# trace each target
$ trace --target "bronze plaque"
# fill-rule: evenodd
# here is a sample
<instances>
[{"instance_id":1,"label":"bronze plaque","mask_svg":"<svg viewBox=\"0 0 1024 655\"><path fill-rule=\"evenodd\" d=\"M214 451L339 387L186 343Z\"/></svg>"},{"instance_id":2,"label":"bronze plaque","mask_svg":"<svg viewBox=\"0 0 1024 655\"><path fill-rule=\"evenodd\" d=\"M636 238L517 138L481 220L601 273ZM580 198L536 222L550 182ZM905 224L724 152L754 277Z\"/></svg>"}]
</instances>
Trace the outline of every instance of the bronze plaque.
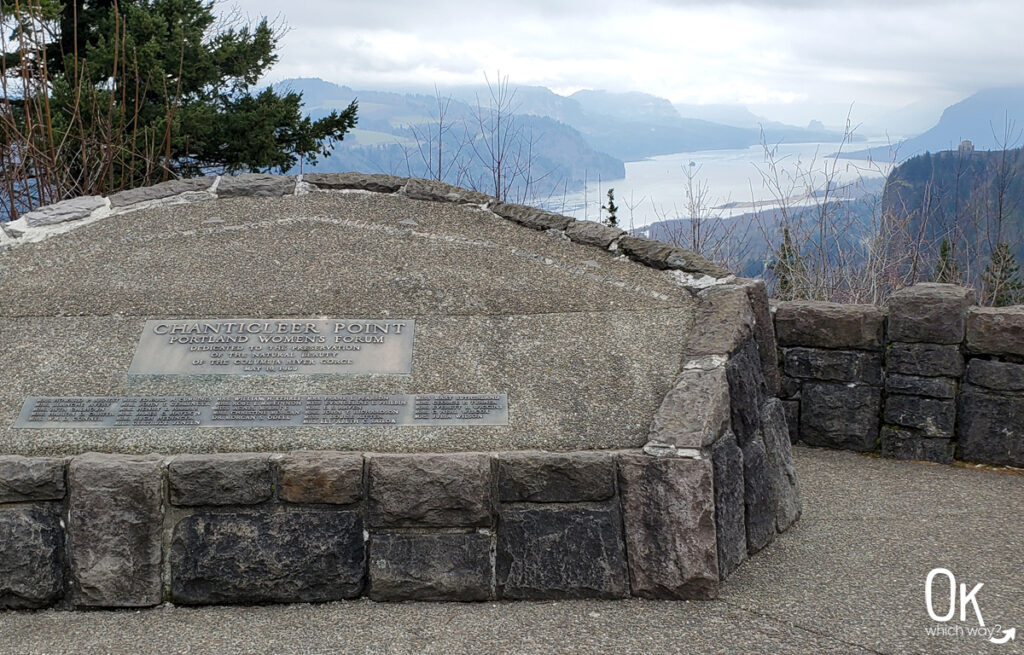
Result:
<instances>
[{"instance_id":1,"label":"bronze plaque","mask_svg":"<svg viewBox=\"0 0 1024 655\"><path fill-rule=\"evenodd\" d=\"M508 404L506 394L345 394L341 395L251 395L217 396L85 397L31 397L27 399L15 424L14 428L32 428L233 427L285 427L496 425L508 425Z\"/></svg>"},{"instance_id":2,"label":"bronze plaque","mask_svg":"<svg viewBox=\"0 0 1024 655\"><path fill-rule=\"evenodd\" d=\"M414 329L414 320L338 319L191 319L187 320L147 320L128 372L134 375L321 375L407 374L411 372Z\"/></svg>"}]
</instances>

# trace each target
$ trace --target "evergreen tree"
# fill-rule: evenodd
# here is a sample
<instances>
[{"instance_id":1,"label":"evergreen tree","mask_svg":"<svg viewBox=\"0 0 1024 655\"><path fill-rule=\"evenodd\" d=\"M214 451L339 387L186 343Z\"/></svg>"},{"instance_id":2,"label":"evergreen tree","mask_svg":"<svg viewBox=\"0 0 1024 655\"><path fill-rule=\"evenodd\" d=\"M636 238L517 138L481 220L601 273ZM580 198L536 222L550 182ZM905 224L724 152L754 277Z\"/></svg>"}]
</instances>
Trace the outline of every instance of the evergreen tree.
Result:
<instances>
[{"instance_id":1,"label":"evergreen tree","mask_svg":"<svg viewBox=\"0 0 1024 655\"><path fill-rule=\"evenodd\" d=\"M806 274L806 267L802 256L792 237L789 227L785 226L783 230L783 239L775 259L768 264L768 269L774 273L775 279L775 288L773 297L783 300L792 300L801 298L803 294L801 290Z\"/></svg>"},{"instance_id":2,"label":"evergreen tree","mask_svg":"<svg viewBox=\"0 0 1024 655\"><path fill-rule=\"evenodd\" d=\"M942 239L940 244L939 255L935 271L932 277L933 282L956 284L960 284L962 280L962 275L949 242L947 239Z\"/></svg>"},{"instance_id":3,"label":"evergreen tree","mask_svg":"<svg viewBox=\"0 0 1024 655\"><path fill-rule=\"evenodd\" d=\"M604 210L608 212L604 222L608 227L618 227L617 214L618 208L614 201L614 188L609 188L607 192L607 204L600 207Z\"/></svg>"},{"instance_id":4,"label":"evergreen tree","mask_svg":"<svg viewBox=\"0 0 1024 655\"><path fill-rule=\"evenodd\" d=\"M982 274L982 280L986 300L992 306L1005 306L1019 304L1024 300L1024 284L1019 275L1019 266L1013 253L1006 242L999 242L993 251L990 260Z\"/></svg>"},{"instance_id":5,"label":"evergreen tree","mask_svg":"<svg viewBox=\"0 0 1024 655\"><path fill-rule=\"evenodd\" d=\"M43 0L28 2L0 0L0 27L11 36L11 48L2 56L0 72L15 92L0 100L0 113L8 116L0 126L0 164L20 170L24 189L39 189L36 205L83 193L105 193L173 177L225 172L287 170L301 161L314 162L318 156L328 156L331 148L356 122L357 103L315 121L301 115L301 94L254 90L257 82L275 61L278 35L265 18L254 25L219 26L211 1L194 0Z\"/></svg>"}]
</instances>

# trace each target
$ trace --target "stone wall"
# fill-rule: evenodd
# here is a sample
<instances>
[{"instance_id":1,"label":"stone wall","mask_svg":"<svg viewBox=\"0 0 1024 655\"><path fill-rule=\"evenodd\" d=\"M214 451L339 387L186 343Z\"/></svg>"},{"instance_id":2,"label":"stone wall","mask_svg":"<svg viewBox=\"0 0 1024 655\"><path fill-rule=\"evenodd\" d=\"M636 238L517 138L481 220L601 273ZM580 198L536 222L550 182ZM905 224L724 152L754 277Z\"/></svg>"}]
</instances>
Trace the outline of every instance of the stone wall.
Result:
<instances>
[{"instance_id":1,"label":"stone wall","mask_svg":"<svg viewBox=\"0 0 1024 655\"><path fill-rule=\"evenodd\" d=\"M987 308L974 306L973 291L953 285L924 283L893 293L886 307L801 301L779 303L775 308L774 320L783 375L780 396L788 412L792 440L815 446L863 451L876 451L887 457L948 463L955 459L997 465L1024 466L1024 307Z\"/></svg>"},{"instance_id":2,"label":"stone wall","mask_svg":"<svg viewBox=\"0 0 1024 655\"><path fill-rule=\"evenodd\" d=\"M742 510L743 488L712 489L720 476L737 481L707 459L650 456L640 451L557 453L533 451L431 455L298 451L285 454L252 453L164 456L87 454L68 459L0 456L0 608L146 607L165 602L198 604L326 601L367 596L378 601L653 597L700 599L716 597L719 577L715 502L727 495L733 511ZM735 466L738 447L716 449ZM759 468L772 460L760 447ZM742 523L743 511L727 520Z\"/></svg>"}]
</instances>

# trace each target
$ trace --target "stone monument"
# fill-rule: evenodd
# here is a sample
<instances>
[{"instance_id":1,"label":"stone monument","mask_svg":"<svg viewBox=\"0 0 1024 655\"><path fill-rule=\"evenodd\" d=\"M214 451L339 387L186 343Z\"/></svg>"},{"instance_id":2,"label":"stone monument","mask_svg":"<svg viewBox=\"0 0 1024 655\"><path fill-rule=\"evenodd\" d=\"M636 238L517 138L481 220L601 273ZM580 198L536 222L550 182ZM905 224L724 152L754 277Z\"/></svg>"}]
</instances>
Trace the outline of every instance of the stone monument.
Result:
<instances>
[{"instance_id":1,"label":"stone monument","mask_svg":"<svg viewBox=\"0 0 1024 655\"><path fill-rule=\"evenodd\" d=\"M722 580L799 518L800 504L779 384L774 335L763 283L739 278L693 253L623 232L431 181L362 174L317 174L298 177L255 175L176 181L102 197L80 198L29 213L0 232L0 376L7 386L0 402L0 608L142 607L168 602L187 604L322 601L367 596L376 600L467 600L601 597L713 599Z\"/></svg>"}]
</instances>

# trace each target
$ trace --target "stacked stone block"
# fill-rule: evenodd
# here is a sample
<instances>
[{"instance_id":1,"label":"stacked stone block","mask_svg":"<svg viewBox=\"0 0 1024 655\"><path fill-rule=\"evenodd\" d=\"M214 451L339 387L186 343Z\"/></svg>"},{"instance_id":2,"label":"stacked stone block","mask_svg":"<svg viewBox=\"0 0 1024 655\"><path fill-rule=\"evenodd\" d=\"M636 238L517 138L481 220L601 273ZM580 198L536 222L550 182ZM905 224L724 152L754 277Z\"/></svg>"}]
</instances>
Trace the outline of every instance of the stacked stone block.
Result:
<instances>
[{"instance_id":1,"label":"stacked stone block","mask_svg":"<svg viewBox=\"0 0 1024 655\"><path fill-rule=\"evenodd\" d=\"M882 367L885 314L874 305L846 305L822 302L796 301L781 304L776 308L775 322L783 375L780 394L788 421L791 441L799 439L810 445L867 452L875 448L878 438L878 424L882 395Z\"/></svg>"},{"instance_id":2,"label":"stacked stone block","mask_svg":"<svg viewBox=\"0 0 1024 655\"><path fill-rule=\"evenodd\" d=\"M957 428L958 440L957 456L961 459L999 465L1024 467L1024 306L998 308L972 307L967 314L966 347L969 358L958 404Z\"/></svg>"},{"instance_id":3,"label":"stacked stone block","mask_svg":"<svg viewBox=\"0 0 1024 655\"><path fill-rule=\"evenodd\" d=\"M965 368L960 344L964 341L967 310L974 300L973 291L956 285L924 283L898 291L891 296L888 303L889 312L885 407L880 437L882 455L889 457L949 463L954 456L957 383Z\"/></svg>"},{"instance_id":4,"label":"stacked stone block","mask_svg":"<svg viewBox=\"0 0 1024 655\"><path fill-rule=\"evenodd\" d=\"M598 598L648 597L698 599L716 597L718 586L715 473L710 458L656 457L637 450L564 453L521 451L500 453L390 454L297 451L285 454L255 453L164 456L133 456L90 453L69 459L0 457L0 609L40 608L146 607L169 601L180 604L321 602L366 596L379 601Z\"/></svg>"}]
</instances>

